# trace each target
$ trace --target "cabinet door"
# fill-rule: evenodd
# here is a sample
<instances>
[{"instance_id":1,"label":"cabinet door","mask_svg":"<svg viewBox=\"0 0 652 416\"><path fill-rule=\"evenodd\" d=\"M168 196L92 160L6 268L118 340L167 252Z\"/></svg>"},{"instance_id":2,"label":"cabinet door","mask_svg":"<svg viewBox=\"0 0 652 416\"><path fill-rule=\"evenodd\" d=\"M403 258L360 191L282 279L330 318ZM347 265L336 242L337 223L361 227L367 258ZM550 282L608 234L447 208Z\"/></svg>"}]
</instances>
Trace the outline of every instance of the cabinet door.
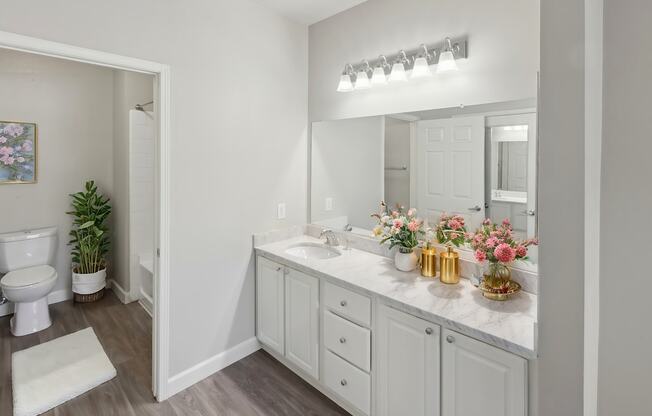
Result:
<instances>
[{"instance_id":1,"label":"cabinet door","mask_svg":"<svg viewBox=\"0 0 652 416\"><path fill-rule=\"evenodd\" d=\"M284 267L263 257L258 257L256 273L257 337L259 341L282 355L284 354Z\"/></svg>"},{"instance_id":2,"label":"cabinet door","mask_svg":"<svg viewBox=\"0 0 652 416\"><path fill-rule=\"evenodd\" d=\"M377 380L376 399L378 415L385 416L407 415L414 416L438 416L440 405L440 326L383 305L378 307L378 333L376 342L377 360Z\"/></svg>"},{"instance_id":3,"label":"cabinet door","mask_svg":"<svg viewBox=\"0 0 652 416\"><path fill-rule=\"evenodd\" d=\"M318 297L319 283L318 279L292 269L288 269L285 285L285 304L286 358L310 375L318 379L318 312L319 306Z\"/></svg>"},{"instance_id":4,"label":"cabinet door","mask_svg":"<svg viewBox=\"0 0 652 416\"><path fill-rule=\"evenodd\" d=\"M526 416L527 399L527 363L525 359L479 341L445 329L443 333L442 360L442 416Z\"/></svg>"}]
</instances>

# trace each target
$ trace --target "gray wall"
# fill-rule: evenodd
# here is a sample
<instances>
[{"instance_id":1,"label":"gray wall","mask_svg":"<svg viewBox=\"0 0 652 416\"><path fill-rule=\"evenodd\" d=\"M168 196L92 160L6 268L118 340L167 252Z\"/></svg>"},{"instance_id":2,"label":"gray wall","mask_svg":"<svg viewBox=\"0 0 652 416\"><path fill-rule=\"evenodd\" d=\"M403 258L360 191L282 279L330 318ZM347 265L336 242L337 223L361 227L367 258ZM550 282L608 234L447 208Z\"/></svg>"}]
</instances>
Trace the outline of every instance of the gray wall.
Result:
<instances>
[{"instance_id":1,"label":"gray wall","mask_svg":"<svg viewBox=\"0 0 652 416\"><path fill-rule=\"evenodd\" d=\"M650 297L650 272L646 265L652 248L648 219L652 205L652 188L650 184L650 159L652 152L652 121L649 103L652 92L650 73L652 66L651 27L652 3L648 0L604 0L604 64L601 220L600 298L598 412L599 416L639 416L652 414L652 330L650 324L652 313L652 301Z\"/></svg>"},{"instance_id":2,"label":"gray wall","mask_svg":"<svg viewBox=\"0 0 652 416\"><path fill-rule=\"evenodd\" d=\"M34 184L0 185L0 232L6 232L48 226L57 226L59 231L59 243L55 264L58 274L58 280L53 291L61 290L69 293L71 286L71 265L69 241L69 232L72 220L66 213L70 208L70 194L82 190L85 180L94 179L105 194L112 197L113 83L113 71L109 69L41 56L0 49L0 82L1 88L0 119L37 123L38 132L38 182Z\"/></svg>"},{"instance_id":3,"label":"gray wall","mask_svg":"<svg viewBox=\"0 0 652 416\"><path fill-rule=\"evenodd\" d=\"M171 66L171 173L170 276L170 372L172 376L254 337L254 267L251 238L252 232L306 222L307 188L307 29L250 0L128 1L72 0L62 3L42 0L3 2L0 17L0 30L165 63ZM287 204L287 219L276 221L276 204L282 201Z\"/></svg>"},{"instance_id":4,"label":"gray wall","mask_svg":"<svg viewBox=\"0 0 652 416\"><path fill-rule=\"evenodd\" d=\"M540 132L539 145L539 273L541 277L539 297L538 372L538 416L582 416L583 376L584 212L584 2L580 0L546 0L541 2L541 79L539 125ZM560 215L559 201L570 207Z\"/></svg>"}]
</instances>

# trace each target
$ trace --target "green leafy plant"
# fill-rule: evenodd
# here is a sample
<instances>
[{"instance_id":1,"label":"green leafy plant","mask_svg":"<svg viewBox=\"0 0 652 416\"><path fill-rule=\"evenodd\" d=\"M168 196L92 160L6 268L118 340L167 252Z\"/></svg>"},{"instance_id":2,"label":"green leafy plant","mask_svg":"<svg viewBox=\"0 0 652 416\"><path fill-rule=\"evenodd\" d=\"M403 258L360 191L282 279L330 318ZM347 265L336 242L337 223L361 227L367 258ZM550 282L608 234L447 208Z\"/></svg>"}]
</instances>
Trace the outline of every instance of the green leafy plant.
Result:
<instances>
[{"instance_id":1,"label":"green leafy plant","mask_svg":"<svg viewBox=\"0 0 652 416\"><path fill-rule=\"evenodd\" d=\"M71 194L73 210L66 213L74 217L72 228L70 232L71 239L69 244L73 246L72 254L73 270L79 274L91 274L102 270L106 265L105 257L109 250L110 244L106 221L111 212L111 207L109 203L109 198L98 193L96 184L92 180L86 182L84 191Z\"/></svg>"}]
</instances>

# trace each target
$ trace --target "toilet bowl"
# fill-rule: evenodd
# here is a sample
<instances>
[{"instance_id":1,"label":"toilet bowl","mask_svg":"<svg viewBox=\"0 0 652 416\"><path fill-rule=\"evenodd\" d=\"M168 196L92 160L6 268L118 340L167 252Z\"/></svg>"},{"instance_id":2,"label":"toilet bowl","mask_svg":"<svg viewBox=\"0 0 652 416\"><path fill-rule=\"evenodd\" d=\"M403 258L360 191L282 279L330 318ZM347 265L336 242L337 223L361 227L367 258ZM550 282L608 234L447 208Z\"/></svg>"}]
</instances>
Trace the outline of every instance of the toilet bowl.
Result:
<instances>
[{"instance_id":1,"label":"toilet bowl","mask_svg":"<svg viewBox=\"0 0 652 416\"><path fill-rule=\"evenodd\" d=\"M7 273L0 281L0 287L5 297L14 304L14 316L10 319L11 333L16 336L21 336L40 331L49 327L52 323L50 318L47 297L56 283L57 275L55 269L47 265L42 265L17 270Z\"/></svg>"},{"instance_id":2,"label":"toilet bowl","mask_svg":"<svg viewBox=\"0 0 652 416\"><path fill-rule=\"evenodd\" d=\"M11 331L16 337L30 334L43 330L52 324L48 308L47 296L54 287L57 279L57 271L49 265L53 262L57 244L57 231L55 227L54 227L0 234L0 272L5 274L0 280L0 288L5 298L14 303L14 315L10 320Z\"/></svg>"}]
</instances>

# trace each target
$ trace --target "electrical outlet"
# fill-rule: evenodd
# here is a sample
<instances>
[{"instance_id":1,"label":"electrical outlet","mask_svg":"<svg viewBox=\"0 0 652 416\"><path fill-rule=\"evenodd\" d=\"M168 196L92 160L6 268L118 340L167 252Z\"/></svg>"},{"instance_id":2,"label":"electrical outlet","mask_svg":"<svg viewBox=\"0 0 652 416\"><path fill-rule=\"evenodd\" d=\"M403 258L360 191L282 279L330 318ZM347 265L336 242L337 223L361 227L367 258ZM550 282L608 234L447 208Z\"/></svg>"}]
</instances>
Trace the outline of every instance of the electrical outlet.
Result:
<instances>
[{"instance_id":1,"label":"electrical outlet","mask_svg":"<svg viewBox=\"0 0 652 416\"><path fill-rule=\"evenodd\" d=\"M327 197L325 200L325 211L332 211L333 209L333 198L331 197Z\"/></svg>"},{"instance_id":2,"label":"electrical outlet","mask_svg":"<svg viewBox=\"0 0 652 416\"><path fill-rule=\"evenodd\" d=\"M278 204L277 209L277 219L285 219L286 217L286 204L283 202L282 202Z\"/></svg>"}]
</instances>

